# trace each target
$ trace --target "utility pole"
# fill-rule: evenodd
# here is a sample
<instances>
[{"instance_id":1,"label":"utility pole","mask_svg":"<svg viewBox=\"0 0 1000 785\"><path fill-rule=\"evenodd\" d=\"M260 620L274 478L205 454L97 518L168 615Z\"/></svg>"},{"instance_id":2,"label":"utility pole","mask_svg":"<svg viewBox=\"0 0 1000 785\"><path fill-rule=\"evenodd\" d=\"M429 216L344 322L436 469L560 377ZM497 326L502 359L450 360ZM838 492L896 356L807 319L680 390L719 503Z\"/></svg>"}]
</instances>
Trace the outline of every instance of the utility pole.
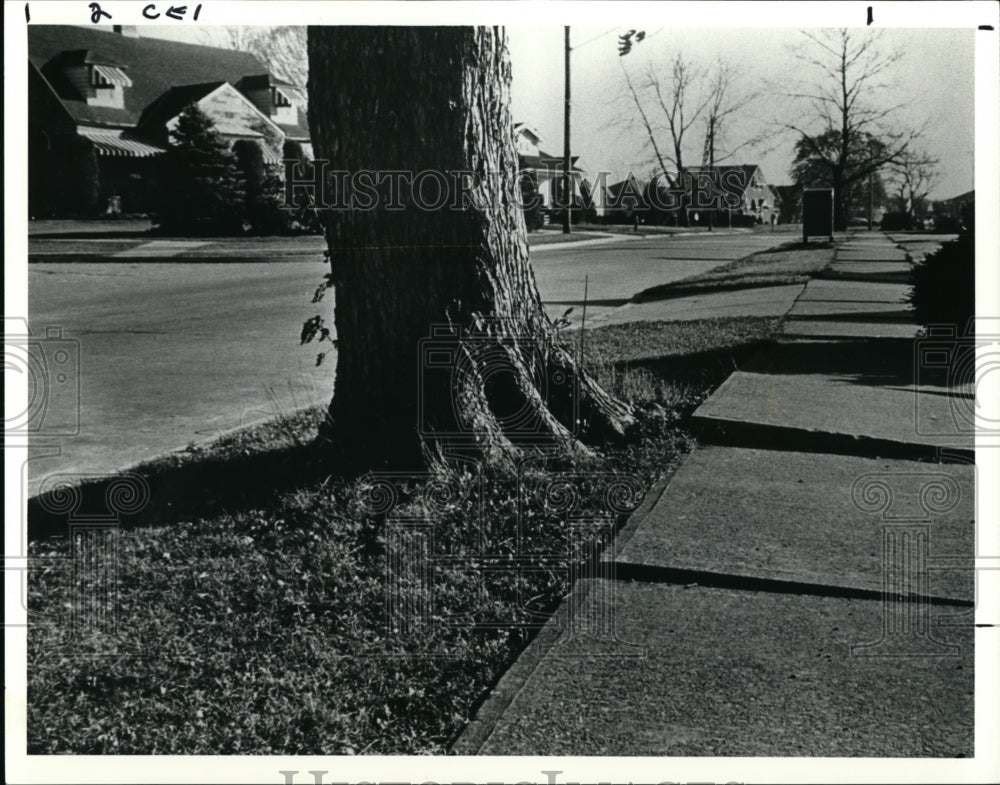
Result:
<instances>
[{"instance_id":1,"label":"utility pole","mask_svg":"<svg viewBox=\"0 0 1000 785\"><path fill-rule=\"evenodd\" d=\"M709 176L711 185L713 192L715 191L714 184L714 152L715 130L715 115L709 117ZM717 196L714 192L711 197L712 205L708 208L709 220L709 225L708 229L710 232L714 231L714 211L715 213L714 201Z\"/></svg>"},{"instance_id":2,"label":"utility pole","mask_svg":"<svg viewBox=\"0 0 1000 785\"><path fill-rule=\"evenodd\" d=\"M571 94L570 61L570 27L566 25L564 34L565 38L565 91L564 114L564 178L564 197L563 234L571 234L571 219L572 189L571 166L570 128Z\"/></svg>"}]
</instances>

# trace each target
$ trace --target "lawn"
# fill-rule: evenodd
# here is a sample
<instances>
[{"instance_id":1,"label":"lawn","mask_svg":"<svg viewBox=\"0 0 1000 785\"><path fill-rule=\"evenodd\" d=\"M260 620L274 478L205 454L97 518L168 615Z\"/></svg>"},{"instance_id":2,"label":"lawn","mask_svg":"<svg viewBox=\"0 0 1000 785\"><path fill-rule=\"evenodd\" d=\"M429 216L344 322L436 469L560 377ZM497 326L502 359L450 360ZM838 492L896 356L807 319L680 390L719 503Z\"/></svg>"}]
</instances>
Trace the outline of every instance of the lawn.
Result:
<instances>
[{"instance_id":1,"label":"lawn","mask_svg":"<svg viewBox=\"0 0 1000 785\"><path fill-rule=\"evenodd\" d=\"M755 253L700 274L648 289L636 295L635 300L639 302L685 296L705 292L804 283L827 267L833 261L835 250L831 243L814 243L788 242L765 251Z\"/></svg>"},{"instance_id":2,"label":"lawn","mask_svg":"<svg viewBox=\"0 0 1000 785\"><path fill-rule=\"evenodd\" d=\"M533 232L528 235L529 247L535 247L546 245L556 244L611 237L608 232L590 229L584 230L574 228L571 234L564 234L561 230L555 229L542 230Z\"/></svg>"},{"instance_id":3,"label":"lawn","mask_svg":"<svg viewBox=\"0 0 1000 785\"><path fill-rule=\"evenodd\" d=\"M642 427L629 441L594 458L569 463L536 457L516 472L453 471L447 475L396 477L389 487L370 477L345 482L327 474L309 443L324 412L307 410L146 465L139 471L150 485L150 504L109 540L117 553L117 596L111 605L80 600L112 585L105 572L73 574L74 545L56 531L44 534L44 515L29 513L33 566L29 582L29 753L130 754L262 754L445 753L495 683L567 592L573 569L596 555L586 544L569 547L566 500L572 497L574 516L604 515L620 526L648 488L673 471L694 443L688 416L731 369L731 358L770 338L776 320L725 320L616 326L587 331L586 362L604 383L634 405ZM72 613L111 611L117 628L88 636L73 631ZM608 509L610 487L631 489L625 505ZM104 488L92 487L82 495L103 499ZM413 563L386 556L406 552ZM433 574L421 568L433 554Z\"/></svg>"}]
</instances>

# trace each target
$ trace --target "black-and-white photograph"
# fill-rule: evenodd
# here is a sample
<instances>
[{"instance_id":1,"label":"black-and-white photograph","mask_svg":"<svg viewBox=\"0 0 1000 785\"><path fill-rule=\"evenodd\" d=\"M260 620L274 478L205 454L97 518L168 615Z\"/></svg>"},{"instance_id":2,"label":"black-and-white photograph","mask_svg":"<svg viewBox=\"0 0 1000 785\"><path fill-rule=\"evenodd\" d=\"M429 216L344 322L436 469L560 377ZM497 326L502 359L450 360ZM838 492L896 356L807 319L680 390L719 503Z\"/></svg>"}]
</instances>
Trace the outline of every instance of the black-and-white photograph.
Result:
<instances>
[{"instance_id":1,"label":"black-and-white photograph","mask_svg":"<svg viewBox=\"0 0 1000 785\"><path fill-rule=\"evenodd\" d=\"M200 780L293 783L408 780L521 781L690 781L747 782L778 779L753 759L799 759L796 781L996 781L998 573L995 498L1000 312L997 289L997 6L925 2L909 21L900 4L480 4L343 4L215 3L8 4L5 160L21 177L7 180L4 342L6 487L7 748L21 759L12 782L82 781L74 755L121 779L124 756L159 756L127 780L167 782L186 756L220 756L254 765Z\"/></svg>"}]
</instances>

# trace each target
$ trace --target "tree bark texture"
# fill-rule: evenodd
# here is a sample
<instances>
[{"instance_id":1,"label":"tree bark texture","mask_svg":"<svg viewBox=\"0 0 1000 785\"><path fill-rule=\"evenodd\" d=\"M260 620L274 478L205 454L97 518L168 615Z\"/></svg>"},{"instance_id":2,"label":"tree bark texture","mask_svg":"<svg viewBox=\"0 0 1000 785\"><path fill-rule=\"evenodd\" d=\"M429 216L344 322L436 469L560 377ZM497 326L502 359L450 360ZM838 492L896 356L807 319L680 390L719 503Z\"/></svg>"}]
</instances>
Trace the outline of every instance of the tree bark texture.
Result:
<instances>
[{"instance_id":1,"label":"tree bark texture","mask_svg":"<svg viewBox=\"0 0 1000 785\"><path fill-rule=\"evenodd\" d=\"M556 344L529 265L509 97L511 70L503 28L418 27L313 27L308 33L310 124L317 160L329 160L328 199L335 208L322 212L335 290L337 369L334 396L322 438L351 463L367 468L422 466L451 454L512 462L526 449L539 446L584 451L582 443L620 436L633 420L627 407L604 393ZM421 191L386 172L403 172ZM356 177L362 170L377 173L362 183ZM449 191L444 206L437 197L445 183Z\"/></svg>"}]
</instances>

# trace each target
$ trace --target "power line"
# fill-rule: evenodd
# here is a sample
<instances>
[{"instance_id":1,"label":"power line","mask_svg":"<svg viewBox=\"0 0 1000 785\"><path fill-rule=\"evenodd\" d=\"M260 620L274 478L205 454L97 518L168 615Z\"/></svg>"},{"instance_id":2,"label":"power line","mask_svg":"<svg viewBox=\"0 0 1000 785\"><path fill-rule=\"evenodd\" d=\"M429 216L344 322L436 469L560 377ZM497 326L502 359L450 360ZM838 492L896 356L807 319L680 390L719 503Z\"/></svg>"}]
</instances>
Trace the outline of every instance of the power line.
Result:
<instances>
[{"instance_id":1,"label":"power line","mask_svg":"<svg viewBox=\"0 0 1000 785\"><path fill-rule=\"evenodd\" d=\"M578 49L611 33L615 32L619 28L611 28L593 37L584 42L573 47L573 49Z\"/></svg>"}]
</instances>

